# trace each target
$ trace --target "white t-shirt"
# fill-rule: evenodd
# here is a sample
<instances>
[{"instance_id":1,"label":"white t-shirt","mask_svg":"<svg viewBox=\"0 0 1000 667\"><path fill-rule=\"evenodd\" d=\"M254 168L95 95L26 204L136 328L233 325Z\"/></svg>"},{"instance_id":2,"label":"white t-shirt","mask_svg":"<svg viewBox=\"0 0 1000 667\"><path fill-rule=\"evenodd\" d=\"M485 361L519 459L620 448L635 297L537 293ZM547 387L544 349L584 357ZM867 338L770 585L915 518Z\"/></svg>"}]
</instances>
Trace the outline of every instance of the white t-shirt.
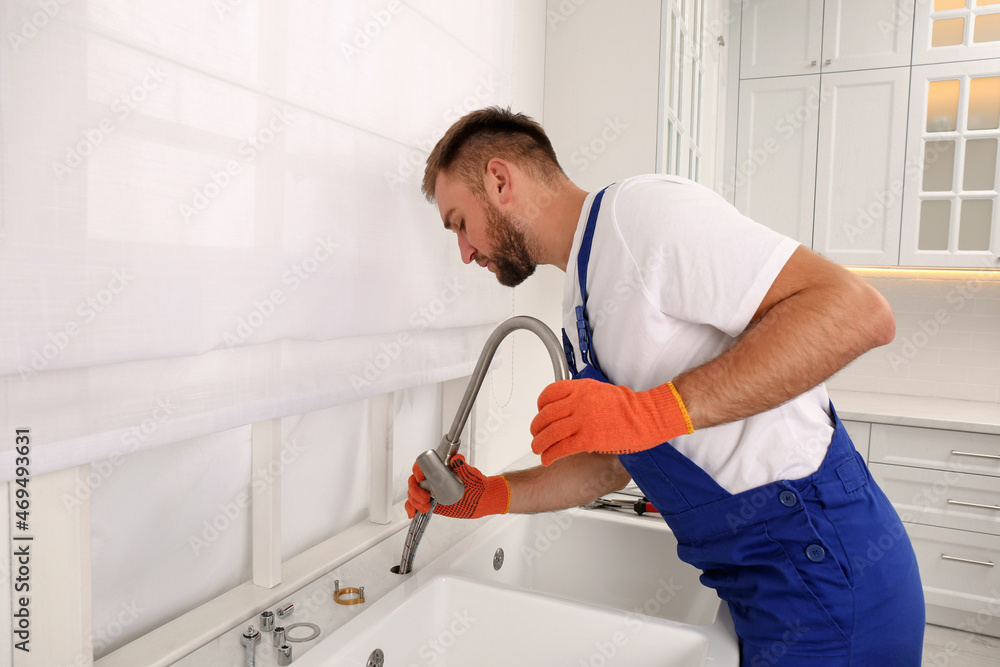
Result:
<instances>
[{"instance_id":1,"label":"white t-shirt","mask_svg":"<svg viewBox=\"0 0 1000 667\"><path fill-rule=\"evenodd\" d=\"M649 175L626 179L609 187L604 195L595 229L588 271L588 312L598 364L610 381L640 391L665 383L684 371L717 357L738 340L773 282L799 243L750 220L710 189L678 176ZM826 453L833 431L826 388L822 384L783 405L747 419L700 430L673 439L670 443L733 494L781 479L797 479L816 472ZM577 257L595 192L589 194L577 226L567 270L563 301L563 320L581 368L574 308L581 304Z\"/></svg>"}]
</instances>

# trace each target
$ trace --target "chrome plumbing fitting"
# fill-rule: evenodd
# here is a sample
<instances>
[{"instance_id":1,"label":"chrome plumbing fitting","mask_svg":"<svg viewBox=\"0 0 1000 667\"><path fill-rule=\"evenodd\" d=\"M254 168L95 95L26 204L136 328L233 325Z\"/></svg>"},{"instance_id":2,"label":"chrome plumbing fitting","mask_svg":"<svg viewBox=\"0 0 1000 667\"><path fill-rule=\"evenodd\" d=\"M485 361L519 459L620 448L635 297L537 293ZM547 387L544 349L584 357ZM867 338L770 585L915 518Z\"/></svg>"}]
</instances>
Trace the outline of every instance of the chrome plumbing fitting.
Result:
<instances>
[{"instance_id":1,"label":"chrome plumbing fitting","mask_svg":"<svg viewBox=\"0 0 1000 667\"><path fill-rule=\"evenodd\" d=\"M245 667L255 667L255 648L260 640L260 634L251 624L242 635L241 642L245 648Z\"/></svg>"}]
</instances>

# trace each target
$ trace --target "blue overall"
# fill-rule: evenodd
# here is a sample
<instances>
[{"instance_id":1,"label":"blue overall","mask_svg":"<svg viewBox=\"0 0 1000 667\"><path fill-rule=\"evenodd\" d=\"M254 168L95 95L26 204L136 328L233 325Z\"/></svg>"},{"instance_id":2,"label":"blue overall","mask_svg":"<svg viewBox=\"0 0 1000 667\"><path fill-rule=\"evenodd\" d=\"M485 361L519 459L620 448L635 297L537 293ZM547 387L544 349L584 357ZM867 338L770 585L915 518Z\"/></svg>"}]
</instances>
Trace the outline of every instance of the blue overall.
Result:
<instances>
[{"instance_id":1,"label":"blue overall","mask_svg":"<svg viewBox=\"0 0 1000 667\"><path fill-rule=\"evenodd\" d=\"M914 552L898 516L872 477L830 404L835 430L825 458L817 472L799 480L779 481L733 495L667 442L648 450L619 456L622 464L669 525L677 540L679 558L703 571L701 581L728 603L741 644L741 663L744 667L783 666L920 667L925 618L923 594ZM598 366L586 313L586 279L593 234L604 190L595 195L577 261L583 306L576 309L581 368L578 372L571 342L564 329L563 340L573 377L609 382Z\"/></svg>"}]
</instances>

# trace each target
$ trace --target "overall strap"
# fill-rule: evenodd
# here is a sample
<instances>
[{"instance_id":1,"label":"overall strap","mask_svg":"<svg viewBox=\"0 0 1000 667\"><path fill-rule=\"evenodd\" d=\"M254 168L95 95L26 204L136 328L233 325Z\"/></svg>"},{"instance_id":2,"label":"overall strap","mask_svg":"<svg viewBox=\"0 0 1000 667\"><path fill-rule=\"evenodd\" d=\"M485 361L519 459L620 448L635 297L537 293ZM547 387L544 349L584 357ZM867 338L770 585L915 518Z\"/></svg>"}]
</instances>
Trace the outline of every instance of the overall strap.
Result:
<instances>
[{"instance_id":1,"label":"overall strap","mask_svg":"<svg viewBox=\"0 0 1000 667\"><path fill-rule=\"evenodd\" d=\"M603 196L609 185L596 194L590 210L578 254L578 274L582 304L576 308L577 326L581 358L584 364L591 365L600 370L592 344L592 335L589 323L586 317L587 291L586 287L588 266L591 253L593 237Z\"/></svg>"}]
</instances>

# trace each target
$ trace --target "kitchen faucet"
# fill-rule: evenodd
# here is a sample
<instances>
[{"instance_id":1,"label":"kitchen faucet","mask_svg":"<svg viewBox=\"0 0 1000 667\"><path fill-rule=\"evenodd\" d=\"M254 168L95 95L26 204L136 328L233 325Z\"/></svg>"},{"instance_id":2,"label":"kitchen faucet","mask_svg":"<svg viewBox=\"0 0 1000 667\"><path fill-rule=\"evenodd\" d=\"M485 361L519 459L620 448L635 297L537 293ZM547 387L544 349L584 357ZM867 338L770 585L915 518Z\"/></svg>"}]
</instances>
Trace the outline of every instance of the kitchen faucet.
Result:
<instances>
[{"instance_id":1,"label":"kitchen faucet","mask_svg":"<svg viewBox=\"0 0 1000 667\"><path fill-rule=\"evenodd\" d=\"M510 333L519 329L528 330L540 338L549 353L556 381L570 378L565 352L553 332L540 320L527 316L515 316L504 321L492 332L483 349L449 431L443 437L437 449L429 449L418 456L417 461L426 478L419 486L431 492L431 507L427 513L417 512L414 516L406 538L400 564L393 567L393 573L406 574L411 571L416 550L436 505L440 503L448 505L458 502L464 494L464 485L455 473L450 469L449 464L461 445L460 436L469 416L490 364L502 340Z\"/></svg>"}]
</instances>

